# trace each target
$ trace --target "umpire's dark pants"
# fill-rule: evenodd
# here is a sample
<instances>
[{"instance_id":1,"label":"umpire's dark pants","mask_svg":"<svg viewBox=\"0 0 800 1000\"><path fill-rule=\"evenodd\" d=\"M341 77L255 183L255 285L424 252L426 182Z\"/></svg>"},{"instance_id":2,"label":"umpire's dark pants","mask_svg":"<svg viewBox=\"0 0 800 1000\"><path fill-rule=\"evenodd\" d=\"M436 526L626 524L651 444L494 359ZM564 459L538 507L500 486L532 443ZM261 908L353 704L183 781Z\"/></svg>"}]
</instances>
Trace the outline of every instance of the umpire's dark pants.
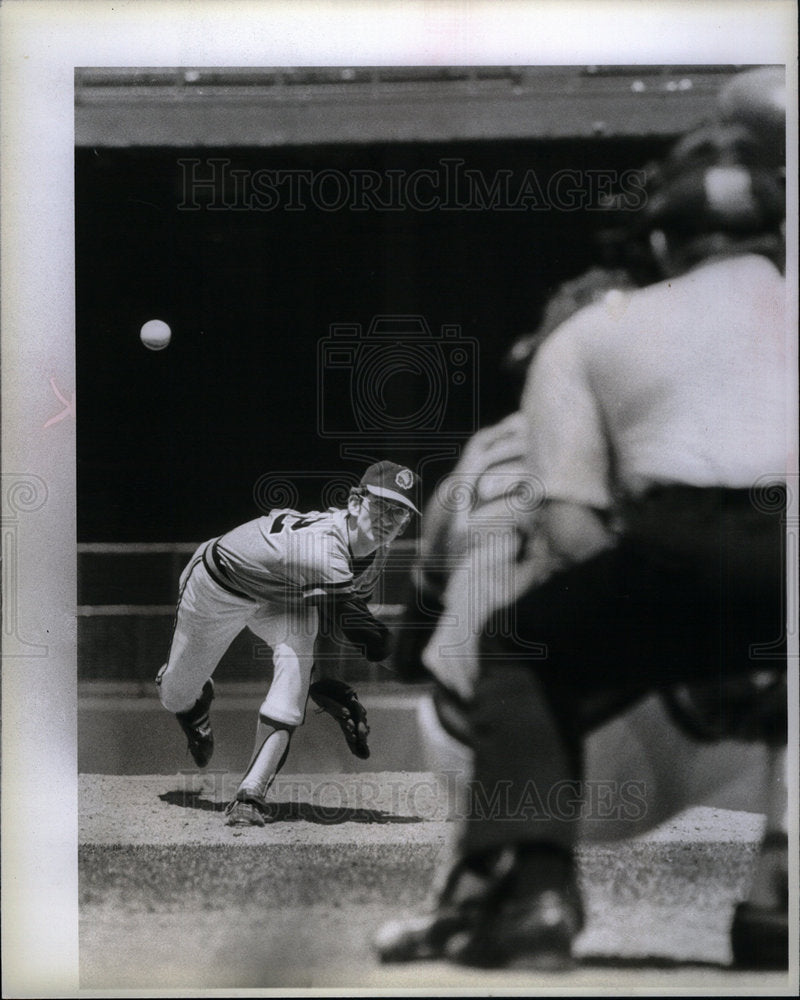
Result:
<instances>
[{"instance_id":1,"label":"umpire's dark pants","mask_svg":"<svg viewBox=\"0 0 800 1000\"><path fill-rule=\"evenodd\" d=\"M490 620L481 637L481 672L470 714L475 755L470 807L462 843L467 853L521 841L548 841L568 848L574 844L580 811L581 747L587 731L652 692L686 681L720 682L720 698L725 698L722 680L739 673L786 667L785 588L786 493L782 485L756 491L667 487L654 490L626 511L626 532L617 547L557 575ZM775 725L786 730L785 712Z\"/></svg>"}]
</instances>

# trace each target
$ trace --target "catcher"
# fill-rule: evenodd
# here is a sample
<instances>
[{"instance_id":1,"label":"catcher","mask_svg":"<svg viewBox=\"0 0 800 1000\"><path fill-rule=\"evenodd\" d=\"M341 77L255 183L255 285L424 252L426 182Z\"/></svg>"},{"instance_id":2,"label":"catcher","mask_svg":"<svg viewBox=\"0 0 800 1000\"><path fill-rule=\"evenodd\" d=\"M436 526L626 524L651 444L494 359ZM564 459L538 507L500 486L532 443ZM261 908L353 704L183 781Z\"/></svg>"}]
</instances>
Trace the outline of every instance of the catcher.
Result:
<instances>
[{"instance_id":1,"label":"catcher","mask_svg":"<svg viewBox=\"0 0 800 1000\"><path fill-rule=\"evenodd\" d=\"M354 754L368 758L366 713L351 687L330 677L311 684L317 636L325 633L356 646L371 663L388 657L390 635L385 625L374 617L367 604L385 564L391 543L404 531L417 508L419 479L410 469L384 460L369 467L349 496L346 508L302 513L291 509L274 510L199 546L181 576L179 598L169 657L156 678L161 704L176 715L196 764L204 768L211 760L215 743L208 712L214 696L212 674L233 639L246 626L272 648L274 677L259 712L254 751L234 798L226 810L226 824L262 826L276 817L264 797L285 762L294 730L303 723L308 696L337 719Z\"/></svg>"}]
</instances>

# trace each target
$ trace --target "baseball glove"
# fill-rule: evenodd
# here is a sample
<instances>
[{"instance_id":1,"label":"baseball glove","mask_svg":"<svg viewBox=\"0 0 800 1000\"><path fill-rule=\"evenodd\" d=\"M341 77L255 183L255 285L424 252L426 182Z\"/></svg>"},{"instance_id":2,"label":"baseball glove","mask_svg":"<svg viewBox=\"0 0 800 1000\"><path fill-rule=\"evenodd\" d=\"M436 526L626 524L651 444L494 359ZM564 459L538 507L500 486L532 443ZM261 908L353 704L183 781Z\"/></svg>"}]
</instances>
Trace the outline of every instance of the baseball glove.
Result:
<instances>
[{"instance_id":1,"label":"baseball glove","mask_svg":"<svg viewBox=\"0 0 800 1000\"><path fill-rule=\"evenodd\" d=\"M331 715L339 724L352 753L362 759L366 759L371 755L367 742L367 737L370 731L367 722L367 712L359 701L355 691L348 684L334 678L323 678L311 685L309 691L310 697L319 707L318 712L325 712Z\"/></svg>"}]
</instances>

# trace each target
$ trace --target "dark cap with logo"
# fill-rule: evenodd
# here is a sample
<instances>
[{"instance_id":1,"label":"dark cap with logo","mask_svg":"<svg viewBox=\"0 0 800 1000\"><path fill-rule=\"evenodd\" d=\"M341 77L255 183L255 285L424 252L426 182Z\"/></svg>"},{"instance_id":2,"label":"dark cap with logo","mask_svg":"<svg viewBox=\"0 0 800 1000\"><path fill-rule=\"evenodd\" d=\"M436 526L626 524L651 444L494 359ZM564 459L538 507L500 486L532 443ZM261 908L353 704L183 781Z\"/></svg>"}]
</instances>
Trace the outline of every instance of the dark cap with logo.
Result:
<instances>
[{"instance_id":1,"label":"dark cap with logo","mask_svg":"<svg viewBox=\"0 0 800 1000\"><path fill-rule=\"evenodd\" d=\"M369 467L362 476L360 485L373 495L393 501L406 506L416 513L421 514L415 503L420 485L419 477L408 467L384 460Z\"/></svg>"}]
</instances>

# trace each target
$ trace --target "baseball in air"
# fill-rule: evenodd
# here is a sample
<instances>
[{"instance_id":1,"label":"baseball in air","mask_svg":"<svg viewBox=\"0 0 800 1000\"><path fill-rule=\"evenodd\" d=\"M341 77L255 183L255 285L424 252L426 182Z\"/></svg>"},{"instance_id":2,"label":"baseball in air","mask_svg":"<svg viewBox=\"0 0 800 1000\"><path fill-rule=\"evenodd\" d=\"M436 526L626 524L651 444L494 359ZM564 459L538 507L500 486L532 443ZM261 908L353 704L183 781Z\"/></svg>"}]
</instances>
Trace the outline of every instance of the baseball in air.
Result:
<instances>
[{"instance_id":1,"label":"baseball in air","mask_svg":"<svg viewBox=\"0 0 800 1000\"><path fill-rule=\"evenodd\" d=\"M158 319L154 319L144 323L141 328L140 335L141 340L145 347L153 351L161 350L167 347L171 338L171 330L168 324Z\"/></svg>"}]
</instances>

